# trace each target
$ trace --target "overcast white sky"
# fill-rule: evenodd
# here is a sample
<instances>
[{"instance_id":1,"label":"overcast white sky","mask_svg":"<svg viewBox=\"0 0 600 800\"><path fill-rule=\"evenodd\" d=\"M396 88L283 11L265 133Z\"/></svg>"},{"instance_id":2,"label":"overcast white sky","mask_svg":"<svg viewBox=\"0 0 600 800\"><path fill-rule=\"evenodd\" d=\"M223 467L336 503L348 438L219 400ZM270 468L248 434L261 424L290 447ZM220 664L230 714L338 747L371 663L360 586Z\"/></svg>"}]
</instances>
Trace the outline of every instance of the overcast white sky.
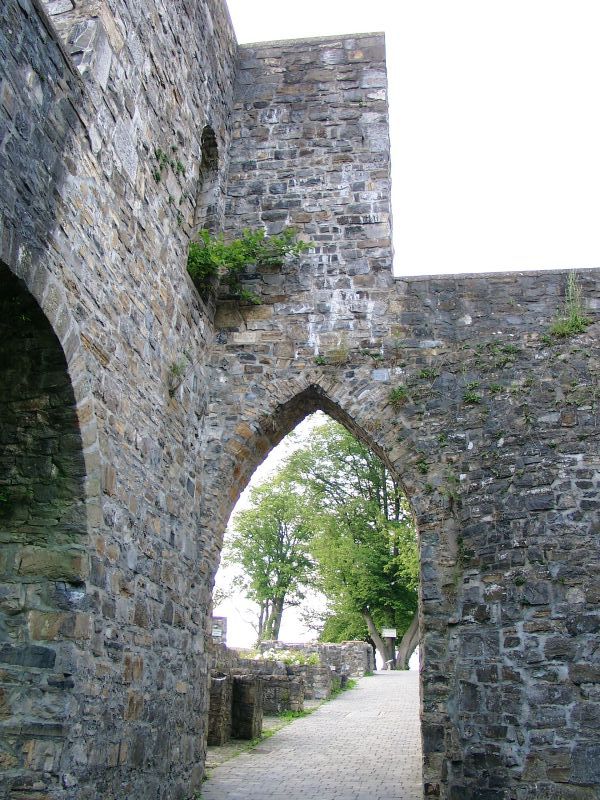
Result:
<instances>
[{"instance_id":1,"label":"overcast white sky","mask_svg":"<svg viewBox=\"0 0 600 800\"><path fill-rule=\"evenodd\" d=\"M391 118L395 272L399 274L546 268L600 267L600 105L597 94L600 77L600 2L596 0L349 0L227 0L239 41L246 42L380 30L386 31Z\"/></svg>"}]
</instances>

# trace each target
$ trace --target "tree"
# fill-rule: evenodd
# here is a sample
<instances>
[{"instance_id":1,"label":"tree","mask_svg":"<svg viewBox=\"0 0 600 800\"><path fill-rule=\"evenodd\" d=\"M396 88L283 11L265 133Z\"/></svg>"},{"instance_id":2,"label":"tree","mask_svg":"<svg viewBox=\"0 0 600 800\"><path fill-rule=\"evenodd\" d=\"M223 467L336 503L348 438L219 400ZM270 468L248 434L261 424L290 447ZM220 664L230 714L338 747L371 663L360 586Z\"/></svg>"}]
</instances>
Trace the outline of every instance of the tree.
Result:
<instances>
[{"instance_id":1,"label":"tree","mask_svg":"<svg viewBox=\"0 0 600 800\"><path fill-rule=\"evenodd\" d=\"M363 638L375 645L384 662L395 664L395 655L389 641L381 636L382 627L395 627L401 635L410 632L400 645L402 668L415 645L418 572L418 561L415 530L407 501L398 482L379 458L339 424L331 422L312 431L311 444L290 454L276 479L251 491L252 508L235 516L235 532L228 546L228 559L240 565L244 573L241 581L247 596L259 604L258 639L277 638L285 605L301 603L308 579L327 596L329 612L324 622L322 637L335 642L350 638Z\"/></svg>"},{"instance_id":2,"label":"tree","mask_svg":"<svg viewBox=\"0 0 600 800\"><path fill-rule=\"evenodd\" d=\"M309 548L311 533L303 513L303 498L295 492L286 477L285 472L281 472L278 477L253 489L250 494L252 507L236 514L233 523L233 533L226 545L226 559L242 567L243 574L237 583L246 590L246 596L258 604L259 612L257 631L259 640L278 638L283 612L286 606L299 604L304 596L303 589L313 571L313 562Z\"/></svg>"},{"instance_id":3,"label":"tree","mask_svg":"<svg viewBox=\"0 0 600 800\"><path fill-rule=\"evenodd\" d=\"M409 641L401 641L402 668L415 645L418 574L418 560L415 529L406 499L398 482L378 457L341 426L335 423L329 423L313 432L311 445L291 455L286 467L288 481L302 487L305 518L313 533L312 550L318 565L321 589L331 602L333 614L326 622L324 632L329 639L345 638L362 630L362 637L373 641L384 662L395 662L393 649L380 633L382 627L395 627L401 635L410 631ZM406 657L407 647L412 648Z\"/></svg>"}]
</instances>

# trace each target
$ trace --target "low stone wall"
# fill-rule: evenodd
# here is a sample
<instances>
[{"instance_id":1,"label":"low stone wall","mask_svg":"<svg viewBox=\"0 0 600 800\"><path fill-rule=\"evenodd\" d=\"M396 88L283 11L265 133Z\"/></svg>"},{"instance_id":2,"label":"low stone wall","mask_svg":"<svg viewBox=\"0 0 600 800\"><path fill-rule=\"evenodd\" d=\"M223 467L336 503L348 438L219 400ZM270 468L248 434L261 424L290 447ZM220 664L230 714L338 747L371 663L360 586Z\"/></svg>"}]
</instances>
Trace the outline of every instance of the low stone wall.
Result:
<instances>
[{"instance_id":1,"label":"low stone wall","mask_svg":"<svg viewBox=\"0 0 600 800\"><path fill-rule=\"evenodd\" d=\"M285 644L277 642L264 642L260 650L287 650L302 651L305 655L318 654L321 664L286 665L284 661L242 658L238 651L228 648L218 638L209 644L209 660L211 671L208 745L222 745L230 738L253 738L261 734L263 713L274 714L289 710L294 711L304 710L304 700L325 700L350 676L360 677L373 668L372 649L366 642L349 642L338 644Z\"/></svg>"},{"instance_id":2,"label":"low stone wall","mask_svg":"<svg viewBox=\"0 0 600 800\"><path fill-rule=\"evenodd\" d=\"M334 643L319 644L319 655L323 664L334 668L341 674L350 677L363 677L366 673L373 672L375 668L373 648L366 641L351 641L338 644Z\"/></svg>"},{"instance_id":3,"label":"low stone wall","mask_svg":"<svg viewBox=\"0 0 600 800\"><path fill-rule=\"evenodd\" d=\"M322 666L333 667L338 673L353 677L362 677L368 672L374 671L375 667L373 649L366 641L351 641L339 643L294 643L290 644L277 641L267 641L260 644L261 653L267 650L282 650L301 651L307 655L315 653L319 656Z\"/></svg>"},{"instance_id":4,"label":"low stone wall","mask_svg":"<svg viewBox=\"0 0 600 800\"><path fill-rule=\"evenodd\" d=\"M255 659L238 658L234 668L238 670L243 670L263 675L275 675L284 676L288 674L287 667L282 661Z\"/></svg>"},{"instance_id":5,"label":"low stone wall","mask_svg":"<svg viewBox=\"0 0 600 800\"><path fill-rule=\"evenodd\" d=\"M226 672L238 667L241 662L238 651L229 648L224 644L213 641L208 644L207 652L210 672L217 671Z\"/></svg>"},{"instance_id":6,"label":"low stone wall","mask_svg":"<svg viewBox=\"0 0 600 800\"><path fill-rule=\"evenodd\" d=\"M268 714L278 714L284 711L300 711L304 710L305 688L303 676L281 675L261 676L263 684L263 713Z\"/></svg>"},{"instance_id":7,"label":"low stone wall","mask_svg":"<svg viewBox=\"0 0 600 800\"><path fill-rule=\"evenodd\" d=\"M289 676L296 678L302 678L304 686L304 699L309 700L320 700L327 699L331 694L334 687L334 681L337 676L339 686L339 678L330 667L313 665L288 665L286 668Z\"/></svg>"}]
</instances>

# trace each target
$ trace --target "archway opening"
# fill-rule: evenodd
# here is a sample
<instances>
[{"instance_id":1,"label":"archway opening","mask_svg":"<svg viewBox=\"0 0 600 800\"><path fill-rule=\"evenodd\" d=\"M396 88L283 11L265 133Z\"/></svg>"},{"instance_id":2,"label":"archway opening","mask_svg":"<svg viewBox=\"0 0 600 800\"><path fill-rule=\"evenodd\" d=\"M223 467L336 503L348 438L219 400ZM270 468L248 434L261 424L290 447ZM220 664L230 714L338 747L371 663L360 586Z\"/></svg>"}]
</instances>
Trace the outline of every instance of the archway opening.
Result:
<instances>
[{"instance_id":1,"label":"archway opening","mask_svg":"<svg viewBox=\"0 0 600 800\"><path fill-rule=\"evenodd\" d=\"M270 555L254 533L270 525L263 512L273 511L281 534L274 547L302 539L300 528L313 526L307 539L292 559L294 568L310 562L302 581L292 587L278 610L275 594L267 600L256 593L258 583L253 576L225 572L225 581L219 575L212 632L216 659L212 661L211 708L208 766L219 765L218 752L224 716L213 726L223 702L223 684L229 669L233 683L233 709L239 670L258 671L265 688L265 727L273 724L271 716L288 690L279 685L303 671L308 711L317 696L309 666L346 673L351 679L361 675L359 686L379 693L391 716L405 745L403 771L415 792L420 792L422 783L418 674L414 671L390 671L392 658L384 654L372 679L373 649L382 651L387 643L396 657L399 644L414 619L413 640L404 657L410 656L418 640L418 558L414 517L399 477L373 436L351 418L317 386L310 386L276 409L272 417L260 420L260 427L246 458L237 457L229 496L235 501L255 470L257 475L239 501L230 529L238 532L238 544L225 537L225 557L231 562L231 551L238 550L238 570L242 561L267 563ZM412 606L401 608L400 592L389 591L389 597L376 609L374 597L407 573L398 567L402 557L397 544L411 527L415 573L411 584L404 587L404 599L412 593ZM341 583L352 583L355 590L345 597L335 596L336 573L341 573ZM369 749L380 752L385 726L370 733ZM373 479L375 487L352 487L350 483ZM333 755L333 769L343 774L342 760ZM341 472L330 496L325 489L336 480L336 468ZM357 705L350 715L362 716L357 693ZM370 571L376 585L364 588ZM364 603L349 609L348 603L358 598ZM287 503L286 495L296 492L296 498ZM318 554L327 564L315 565ZM254 604L242 604L250 594ZM224 639L235 649L224 649ZM396 642L390 640L395 626ZM235 608L243 611L235 619ZM337 463L331 463L332 449Z\"/></svg>"},{"instance_id":2,"label":"archway opening","mask_svg":"<svg viewBox=\"0 0 600 800\"><path fill-rule=\"evenodd\" d=\"M394 472L365 444L329 416L319 411L308 416L269 453L236 503L225 536L225 555L216 579L214 600L215 614L229 617L228 638L233 647L250 648L270 640L295 642L318 640L332 642L363 638L372 645L379 668L406 668L418 644L417 588L418 568L416 529L408 501ZM412 659L414 669L419 659Z\"/></svg>"},{"instance_id":3,"label":"archway opening","mask_svg":"<svg viewBox=\"0 0 600 800\"><path fill-rule=\"evenodd\" d=\"M2 544L0 567L0 688L3 722L10 727L11 736L6 739L2 756L8 782L16 789L23 788L21 775L38 775L44 786L58 782L64 743L72 733L70 724L77 712L75 680L76 666L75 650L90 636L85 583L88 572L86 512L84 494L85 468L75 399L62 346L42 311L22 282L0 263L0 440L3 448L0 463L0 533Z\"/></svg>"}]
</instances>

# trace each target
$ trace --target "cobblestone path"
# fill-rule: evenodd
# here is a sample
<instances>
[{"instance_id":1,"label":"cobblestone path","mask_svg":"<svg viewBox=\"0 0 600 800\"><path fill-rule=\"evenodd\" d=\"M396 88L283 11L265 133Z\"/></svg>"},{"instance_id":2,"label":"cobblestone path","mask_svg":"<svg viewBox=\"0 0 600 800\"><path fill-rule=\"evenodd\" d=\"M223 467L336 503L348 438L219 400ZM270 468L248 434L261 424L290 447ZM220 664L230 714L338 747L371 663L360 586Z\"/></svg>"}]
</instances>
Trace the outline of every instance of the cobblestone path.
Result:
<instances>
[{"instance_id":1,"label":"cobblestone path","mask_svg":"<svg viewBox=\"0 0 600 800\"><path fill-rule=\"evenodd\" d=\"M216 768L202 788L202 800L422 800L421 777L421 745L418 718L419 713L418 676L417 672L389 672L361 679L356 688L323 705L310 716L297 720L252 750L237 757Z\"/></svg>"}]
</instances>

